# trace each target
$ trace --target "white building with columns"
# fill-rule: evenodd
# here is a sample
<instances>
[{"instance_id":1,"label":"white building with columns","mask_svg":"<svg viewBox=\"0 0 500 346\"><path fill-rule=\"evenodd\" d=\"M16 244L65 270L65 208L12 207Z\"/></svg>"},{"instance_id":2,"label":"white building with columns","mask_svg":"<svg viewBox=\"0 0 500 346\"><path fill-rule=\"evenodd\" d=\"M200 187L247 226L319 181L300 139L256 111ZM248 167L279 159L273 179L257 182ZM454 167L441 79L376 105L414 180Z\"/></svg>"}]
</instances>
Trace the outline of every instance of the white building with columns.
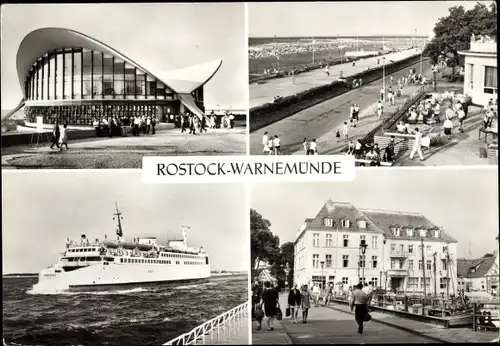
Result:
<instances>
[{"instance_id":1,"label":"white building with columns","mask_svg":"<svg viewBox=\"0 0 500 346\"><path fill-rule=\"evenodd\" d=\"M486 106L491 98L497 101L497 45L496 38L492 38L485 36L477 36L471 35L470 49L466 51L459 51L458 54L465 57L464 93L472 97L472 103L479 105Z\"/></svg>"},{"instance_id":2,"label":"white building with columns","mask_svg":"<svg viewBox=\"0 0 500 346\"><path fill-rule=\"evenodd\" d=\"M307 219L299 230L295 241L294 280L298 285L314 283L332 283L345 290L365 278L365 282L373 281L374 286L400 292L424 293L425 281L425 293L452 294L456 292L457 286L456 257L458 243L420 214L390 211L359 209L349 203L335 202L328 200L314 219ZM362 244L366 244L365 255L362 254Z\"/></svg>"}]
</instances>

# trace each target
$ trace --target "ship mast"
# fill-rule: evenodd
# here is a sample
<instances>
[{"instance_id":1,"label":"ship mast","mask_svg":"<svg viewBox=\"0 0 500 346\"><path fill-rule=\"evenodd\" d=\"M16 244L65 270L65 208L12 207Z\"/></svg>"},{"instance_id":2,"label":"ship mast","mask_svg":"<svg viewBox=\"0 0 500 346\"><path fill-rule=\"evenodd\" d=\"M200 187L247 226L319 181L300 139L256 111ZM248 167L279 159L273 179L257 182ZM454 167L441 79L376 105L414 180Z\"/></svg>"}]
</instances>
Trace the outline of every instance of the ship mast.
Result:
<instances>
[{"instance_id":1,"label":"ship mast","mask_svg":"<svg viewBox=\"0 0 500 346\"><path fill-rule=\"evenodd\" d=\"M123 237L123 231L121 221L123 219L122 214L119 210L116 202L115 201L116 212L112 215L116 216L117 221L118 223L118 227L116 231L116 233L120 238ZM115 217L112 218L115 219Z\"/></svg>"}]
</instances>

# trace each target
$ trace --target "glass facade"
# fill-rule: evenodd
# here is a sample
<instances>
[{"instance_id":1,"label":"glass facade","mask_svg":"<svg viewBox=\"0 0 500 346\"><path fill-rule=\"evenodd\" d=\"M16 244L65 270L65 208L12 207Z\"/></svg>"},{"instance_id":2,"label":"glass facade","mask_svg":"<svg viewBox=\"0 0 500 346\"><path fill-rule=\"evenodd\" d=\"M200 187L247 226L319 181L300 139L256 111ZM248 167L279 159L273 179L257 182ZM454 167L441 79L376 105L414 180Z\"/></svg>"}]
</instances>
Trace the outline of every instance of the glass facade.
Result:
<instances>
[{"instance_id":1,"label":"glass facade","mask_svg":"<svg viewBox=\"0 0 500 346\"><path fill-rule=\"evenodd\" d=\"M89 100L93 99L100 100L124 99L145 100L168 100L173 101L178 100L174 92L160 81L132 65L127 63L120 59L98 51L81 48L71 48L49 52L35 62L25 82L27 101L38 100ZM192 93L198 103L203 103L203 87Z\"/></svg>"}]
</instances>

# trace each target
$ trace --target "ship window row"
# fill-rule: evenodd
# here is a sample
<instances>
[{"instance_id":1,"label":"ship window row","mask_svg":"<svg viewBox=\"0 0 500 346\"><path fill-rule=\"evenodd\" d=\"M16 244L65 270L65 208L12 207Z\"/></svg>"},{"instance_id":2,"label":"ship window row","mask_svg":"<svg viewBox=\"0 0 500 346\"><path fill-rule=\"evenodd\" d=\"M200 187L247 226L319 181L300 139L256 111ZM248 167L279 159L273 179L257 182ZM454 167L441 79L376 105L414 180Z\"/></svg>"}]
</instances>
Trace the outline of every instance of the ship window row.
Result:
<instances>
[{"instance_id":1,"label":"ship window row","mask_svg":"<svg viewBox=\"0 0 500 346\"><path fill-rule=\"evenodd\" d=\"M98 248L78 248L76 249L70 249L67 251L72 252L93 252L98 251Z\"/></svg>"},{"instance_id":2,"label":"ship window row","mask_svg":"<svg viewBox=\"0 0 500 346\"><path fill-rule=\"evenodd\" d=\"M61 259L68 262L89 261L101 261L101 257L99 256L89 256L87 257L65 257ZM104 257L103 259L106 261L114 261L113 257Z\"/></svg>"},{"instance_id":3,"label":"ship window row","mask_svg":"<svg viewBox=\"0 0 500 346\"><path fill-rule=\"evenodd\" d=\"M169 260L152 259L136 258L120 258L120 262L123 263L132 263L151 264L171 264L171 261Z\"/></svg>"},{"instance_id":4,"label":"ship window row","mask_svg":"<svg viewBox=\"0 0 500 346\"><path fill-rule=\"evenodd\" d=\"M184 264L187 265L202 265L205 263L201 262L196 262L188 261L184 261Z\"/></svg>"},{"instance_id":5,"label":"ship window row","mask_svg":"<svg viewBox=\"0 0 500 346\"><path fill-rule=\"evenodd\" d=\"M176 258L193 259L200 259L200 256L190 255L182 254L166 253L162 253L161 256L162 257Z\"/></svg>"},{"instance_id":6,"label":"ship window row","mask_svg":"<svg viewBox=\"0 0 500 346\"><path fill-rule=\"evenodd\" d=\"M94 50L82 48L68 48L46 53L33 64L25 81L26 100L95 99L172 99L176 97L174 91L151 75L129 63L116 57ZM203 88L201 87L192 93L196 101L203 102Z\"/></svg>"}]
</instances>

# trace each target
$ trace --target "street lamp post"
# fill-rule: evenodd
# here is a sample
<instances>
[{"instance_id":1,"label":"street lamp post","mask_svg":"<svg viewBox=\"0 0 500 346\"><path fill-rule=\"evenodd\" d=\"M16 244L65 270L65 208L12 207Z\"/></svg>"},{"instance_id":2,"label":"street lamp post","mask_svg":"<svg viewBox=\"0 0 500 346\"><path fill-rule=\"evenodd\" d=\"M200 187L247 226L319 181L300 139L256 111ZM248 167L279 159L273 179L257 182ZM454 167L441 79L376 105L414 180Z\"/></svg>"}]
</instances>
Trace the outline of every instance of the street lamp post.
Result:
<instances>
[{"instance_id":1,"label":"street lamp post","mask_svg":"<svg viewBox=\"0 0 500 346\"><path fill-rule=\"evenodd\" d=\"M323 261L320 262L321 268L321 286L319 287L324 288L323 283L323 270L325 262Z\"/></svg>"},{"instance_id":2,"label":"street lamp post","mask_svg":"<svg viewBox=\"0 0 500 346\"><path fill-rule=\"evenodd\" d=\"M366 262L365 260L365 256L367 245L366 243L363 243L360 245L362 257L362 267L361 265L362 273L362 281L364 285L365 281L365 275L364 270Z\"/></svg>"},{"instance_id":3,"label":"street lamp post","mask_svg":"<svg viewBox=\"0 0 500 346\"><path fill-rule=\"evenodd\" d=\"M285 267L285 275L286 273L285 282L285 293L287 290L287 288L289 288L288 276L289 272L289 266L288 262L286 262Z\"/></svg>"},{"instance_id":4,"label":"street lamp post","mask_svg":"<svg viewBox=\"0 0 500 346\"><path fill-rule=\"evenodd\" d=\"M385 59L387 58L383 57L382 59L383 63L383 91L384 89L383 97L383 101L384 103L386 99L385 84Z\"/></svg>"}]
</instances>

